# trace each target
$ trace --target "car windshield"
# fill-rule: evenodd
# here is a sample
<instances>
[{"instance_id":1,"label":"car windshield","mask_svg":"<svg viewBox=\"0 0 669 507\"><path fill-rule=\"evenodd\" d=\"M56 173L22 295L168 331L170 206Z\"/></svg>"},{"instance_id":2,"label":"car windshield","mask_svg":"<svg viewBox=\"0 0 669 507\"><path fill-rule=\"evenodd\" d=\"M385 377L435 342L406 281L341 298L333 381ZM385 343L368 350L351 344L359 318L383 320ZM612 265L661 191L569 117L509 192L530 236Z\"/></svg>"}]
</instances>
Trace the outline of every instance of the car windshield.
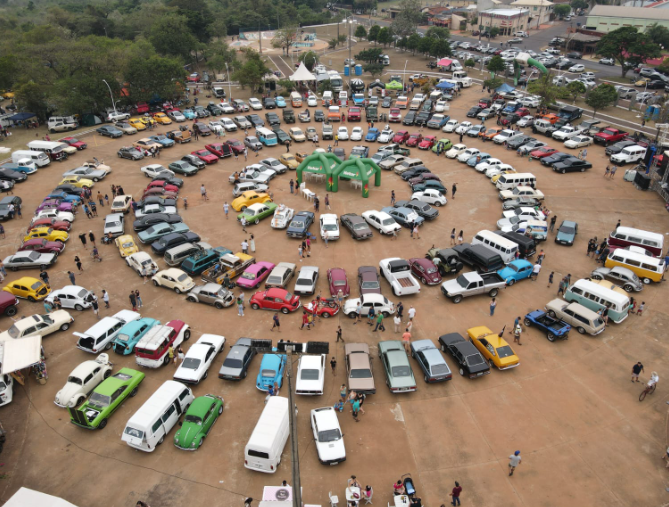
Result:
<instances>
[{"instance_id":1,"label":"car windshield","mask_svg":"<svg viewBox=\"0 0 669 507\"><path fill-rule=\"evenodd\" d=\"M43 283L44 282L39 281L37 282L35 282L31 287L31 289L36 291L42 287Z\"/></svg>"},{"instance_id":2,"label":"car windshield","mask_svg":"<svg viewBox=\"0 0 669 507\"><path fill-rule=\"evenodd\" d=\"M324 224L322 228L326 231L336 231L338 228L336 224Z\"/></svg>"},{"instance_id":3,"label":"car windshield","mask_svg":"<svg viewBox=\"0 0 669 507\"><path fill-rule=\"evenodd\" d=\"M187 414L184 418L184 422L186 422L193 423L198 425L202 425L202 419L198 416L190 414Z\"/></svg>"},{"instance_id":4,"label":"car windshield","mask_svg":"<svg viewBox=\"0 0 669 507\"><path fill-rule=\"evenodd\" d=\"M318 438L319 442L324 443L329 442L333 442L337 441L341 439L341 434L339 429L333 429L329 430L321 431L318 434Z\"/></svg>"},{"instance_id":5,"label":"car windshield","mask_svg":"<svg viewBox=\"0 0 669 507\"><path fill-rule=\"evenodd\" d=\"M444 364L437 364L439 365L434 365L431 367L431 371L433 375L440 375L447 374L449 371L448 366Z\"/></svg>"},{"instance_id":6,"label":"car windshield","mask_svg":"<svg viewBox=\"0 0 669 507\"><path fill-rule=\"evenodd\" d=\"M242 361L238 359L234 358L228 358L224 361L223 365L224 367L236 369L237 368L241 368L242 366Z\"/></svg>"},{"instance_id":7,"label":"car windshield","mask_svg":"<svg viewBox=\"0 0 669 507\"><path fill-rule=\"evenodd\" d=\"M276 375L276 371L274 370L270 370L266 369L261 371L261 376L264 378L274 378Z\"/></svg>"},{"instance_id":8,"label":"car windshield","mask_svg":"<svg viewBox=\"0 0 669 507\"><path fill-rule=\"evenodd\" d=\"M574 234L575 232L574 228L570 227L562 226L559 230L560 233L567 234Z\"/></svg>"},{"instance_id":9,"label":"car windshield","mask_svg":"<svg viewBox=\"0 0 669 507\"><path fill-rule=\"evenodd\" d=\"M427 269L427 273L430 274L432 274L437 272L437 268L435 267L430 267Z\"/></svg>"},{"instance_id":10,"label":"car windshield","mask_svg":"<svg viewBox=\"0 0 669 507\"><path fill-rule=\"evenodd\" d=\"M394 220L389 218L388 219L384 219L382 222L382 225L386 226L390 226L394 224Z\"/></svg>"},{"instance_id":11,"label":"car windshield","mask_svg":"<svg viewBox=\"0 0 669 507\"><path fill-rule=\"evenodd\" d=\"M361 230L366 229L368 228L367 224L363 223L357 223L353 225L353 229L356 230Z\"/></svg>"},{"instance_id":12,"label":"car windshield","mask_svg":"<svg viewBox=\"0 0 669 507\"><path fill-rule=\"evenodd\" d=\"M123 248L129 248L133 246L135 244L131 241L128 241L124 243L122 245Z\"/></svg>"},{"instance_id":13,"label":"car windshield","mask_svg":"<svg viewBox=\"0 0 669 507\"><path fill-rule=\"evenodd\" d=\"M312 281L310 278L301 278L296 281L296 285L311 286L313 282Z\"/></svg>"},{"instance_id":14,"label":"car windshield","mask_svg":"<svg viewBox=\"0 0 669 507\"><path fill-rule=\"evenodd\" d=\"M176 279L180 282L184 282L189 278L187 274L185 273L183 273Z\"/></svg>"},{"instance_id":15,"label":"car windshield","mask_svg":"<svg viewBox=\"0 0 669 507\"><path fill-rule=\"evenodd\" d=\"M513 351L510 346L506 345L506 346L499 347L497 350L498 357L501 358L509 357L515 355Z\"/></svg>"},{"instance_id":16,"label":"car windshield","mask_svg":"<svg viewBox=\"0 0 669 507\"><path fill-rule=\"evenodd\" d=\"M346 281L344 280L333 280L333 285L336 286L344 286L346 285Z\"/></svg>"},{"instance_id":17,"label":"car windshield","mask_svg":"<svg viewBox=\"0 0 669 507\"><path fill-rule=\"evenodd\" d=\"M304 223L303 221L299 221L295 220L290 223L290 227L299 228L303 228L305 224Z\"/></svg>"},{"instance_id":18,"label":"car windshield","mask_svg":"<svg viewBox=\"0 0 669 507\"><path fill-rule=\"evenodd\" d=\"M182 368L196 370L199 366L202 360L194 358L187 358L189 357L185 358L181 365Z\"/></svg>"},{"instance_id":19,"label":"car windshield","mask_svg":"<svg viewBox=\"0 0 669 507\"><path fill-rule=\"evenodd\" d=\"M100 408L104 408L110 405L111 401L111 397L106 395L101 394L96 392L93 392L89 400L89 405L95 407Z\"/></svg>"},{"instance_id":20,"label":"car windshield","mask_svg":"<svg viewBox=\"0 0 669 507\"><path fill-rule=\"evenodd\" d=\"M302 370L300 378L303 380L318 380L320 376L319 374L319 370L317 369L305 369L303 370Z\"/></svg>"},{"instance_id":21,"label":"car windshield","mask_svg":"<svg viewBox=\"0 0 669 507\"><path fill-rule=\"evenodd\" d=\"M78 385L83 385L83 383L81 379L75 376L69 376L67 380L68 383L70 383Z\"/></svg>"},{"instance_id":22,"label":"car windshield","mask_svg":"<svg viewBox=\"0 0 669 507\"><path fill-rule=\"evenodd\" d=\"M409 366L395 366L391 368L391 370L392 376L397 378L398 377L407 377L411 375L411 370Z\"/></svg>"},{"instance_id":23,"label":"car windshield","mask_svg":"<svg viewBox=\"0 0 669 507\"><path fill-rule=\"evenodd\" d=\"M352 369L351 372L350 377L356 379L368 378L372 378L372 374L371 370L367 369Z\"/></svg>"},{"instance_id":24,"label":"car windshield","mask_svg":"<svg viewBox=\"0 0 669 507\"><path fill-rule=\"evenodd\" d=\"M124 431L124 433L134 438L142 439L144 435L144 432L140 430L127 426Z\"/></svg>"},{"instance_id":25,"label":"car windshield","mask_svg":"<svg viewBox=\"0 0 669 507\"><path fill-rule=\"evenodd\" d=\"M485 362L483 358L480 354L474 354L467 356L465 360L468 366L475 366L485 364Z\"/></svg>"},{"instance_id":26,"label":"car windshield","mask_svg":"<svg viewBox=\"0 0 669 507\"><path fill-rule=\"evenodd\" d=\"M254 273L246 272L245 272L239 277L247 280L255 280L256 276Z\"/></svg>"},{"instance_id":27,"label":"car windshield","mask_svg":"<svg viewBox=\"0 0 669 507\"><path fill-rule=\"evenodd\" d=\"M361 288L364 289L375 289L380 287L379 283L376 281L366 281L362 283Z\"/></svg>"},{"instance_id":28,"label":"car windshield","mask_svg":"<svg viewBox=\"0 0 669 507\"><path fill-rule=\"evenodd\" d=\"M129 341L130 338L129 335L123 333L116 335L116 340L123 342L125 342Z\"/></svg>"},{"instance_id":29,"label":"car windshield","mask_svg":"<svg viewBox=\"0 0 669 507\"><path fill-rule=\"evenodd\" d=\"M281 284L282 280L282 277L280 276L270 276L267 280L266 284L273 285Z\"/></svg>"}]
</instances>

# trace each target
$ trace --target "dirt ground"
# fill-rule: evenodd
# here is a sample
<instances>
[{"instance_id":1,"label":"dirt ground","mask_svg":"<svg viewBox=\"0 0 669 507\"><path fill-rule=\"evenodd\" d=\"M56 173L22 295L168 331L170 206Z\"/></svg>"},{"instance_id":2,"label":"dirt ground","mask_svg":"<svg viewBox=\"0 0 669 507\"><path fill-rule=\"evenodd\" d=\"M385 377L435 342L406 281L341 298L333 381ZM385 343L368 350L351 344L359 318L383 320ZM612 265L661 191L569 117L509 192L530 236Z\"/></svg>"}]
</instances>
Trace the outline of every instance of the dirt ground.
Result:
<instances>
[{"instance_id":1,"label":"dirt ground","mask_svg":"<svg viewBox=\"0 0 669 507\"><path fill-rule=\"evenodd\" d=\"M328 340L339 365L335 376L328 369L323 397L297 398L301 476L305 503L328 505L328 491L343 499L347 478L354 473L362 484L373 486L376 506L392 501L392 483L411 472L424 504L434 507L447 502L454 480L463 485L462 504L476 506L657 506L667 502L667 472L661 458L667 445L667 390L662 380L656 393L639 404L640 384L630 384L630 367L639 360L645 364L644 381L654 369L663 380L669 377L664 326L669 325L666 304L668 289L662 284L648 285L640 296L648 308L643 317L633 316L594 338L573 333L568 341L551 343L535 329L524 330L523 346L516 346L520 367L471 381L455 374L452 381L434 386L420 382L416 393L392 396L385 387L381 363L373 358L378 394L368 397L360 424L354 422L347 409L340 415L348 461L329 469L318 463L308 419L309 409L335 404L344 376L343 344L335 344L335 329L341 324L345 341L368 343L376 355L378 340L398 339L391 326L381 335L342 316L318 324L314 332L298 330L300 315L281 316L282 335L270 334L272 313L248 309L243 319L234 310L184 303L184 297L146 283L127 267L113 246L102 246L103 263L94 265L76 236L91 229L100 237L106 208L93 220L79 214L66 250L50 273L53 286L65 286L76 254L84 260L84 272L76 275L78 284L112 296L107 316L129 306L128 291L139 288L144 304L140 313L163 321L179 317L193 328L192 344L202 332L224 334L227 348L210 369L217 373L231 343L240 337ZM77 505L130 506L143 499L153 507L192 505L241 506L244 497L261 498L263 486L291 482L289 446L275 477L245 470L242 451L263 408L263 396L254 386L261 359L255 358L247 379L239 383L223 382L214 374L193 389L196 395L212 393L225 397L225 411L203 448L195 453L180 452L168 440L152 454L133 450L120 440L126 421L164 381L172 378L173 366L149 371L137 395L124 403L103 431L85 431L71 424L67 412L52 403L73 367L92 357L74 347L76 339L69 331L45 338L49 383L40 386L32 379L15 391L14 401L0 411L8 437L2 458L4 479L0 485L0 500L6 501L21 485L63 497ZM521 170L533 171L554 215L579 222L579 235L573 248L556 245L551 238L541 246L547 254L538 282L524 281L500 293L496 314L490 318L487 297L470 297L457 306L444 298L437 287L423 287L419 295L404 298L404 306L417 308L413 338L437 340L440 335L482 325L497 330L556 297L557 286L547 287L548 273L554 272L556 281L569 272L575 280L588 275L597 265L584 254L589 237L605 238L620 218L623 224L664 233L669 219L656 193L638 191L618 174L615 180L603 179L606 159L600 146L587 150L595 166L590 172L561 175L493 144L465 138L466 145L477 146ZM412 149L449 187L456 182L459 190L434 222L426 224L415 241L404 229L395 243L377 234L370 241L355 243L346 231L326 248L319 239L310 258L300 262L297 242L270 228L269 219L248 229L255 235L257 260L316 265L324 272L335 265L346 269L354 297L356 269L389 256L422 257L431 246L448 247L451 228L463 229L467 242L480 229L493 229L502 209L495 189L483 175L459 163ZM165 150L159 160L132 162L116 158L116 150L132 139L111 140L97 136L87 137L88 150L63 163L52 164L15 189L24 200L24 217L5 224L7 236L0 245L2 257L13 254L40 198L58 183L62 173L94 155L111 165L113 173L94 187L108 194L113 183L138 197L148 181L138 170L145 163L165 164L207 143L208 139ZM228 176L246 162L232 158L220 161L185 182L181 195L189 197L189 208L179 210L187 224L207 242L237 251L246 236L234 219L224 220L222 204L232 199ZM393 173L383 173L381 188L372 187L368 200L346 184L330 198L333 213L361 212L388 206L392 189L400 200L410 197L410 189ZM271 186L276 201L302 211L312 205L288 190L292 172L276 178ZM481 91L475 86L452 103L451 116L461 120ZM84 331L95 322L93 313L73 312L76 321L70 331ZM508 456L516 450L522 451L523 462L513 477L507 475ZM20 315L43 313L43 305L20 301ZM135 367L134 357L111 356L116 368ZM278 156L285 148L262 149L261 156ZM204 202L199 196L199 185L204 182L211 200ZM323 203L324 189L310 184ZM327 284L323 276L317 288L327 294ZM357 143L341 141L347 152ZM381 282L385 295L392 294L386 282ZM311 145L297 145L294 149L310 151ZM25 271L7 279L38 273Z\"/></svg>"}]
</instances>

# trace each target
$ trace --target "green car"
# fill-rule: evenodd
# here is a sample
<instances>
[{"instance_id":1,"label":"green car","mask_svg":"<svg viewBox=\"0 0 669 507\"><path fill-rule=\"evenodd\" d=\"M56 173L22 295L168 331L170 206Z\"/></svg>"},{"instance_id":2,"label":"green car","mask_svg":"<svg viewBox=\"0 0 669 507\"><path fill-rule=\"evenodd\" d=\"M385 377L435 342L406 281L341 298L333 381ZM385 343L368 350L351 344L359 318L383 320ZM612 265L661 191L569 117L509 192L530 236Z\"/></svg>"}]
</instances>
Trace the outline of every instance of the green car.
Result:
<instances>
[{"instance_id":1,"label":"green car","mask_svg":"<svg viewBox=\"0 0 669 507\"><path fill-rule=\"evenodd\" d=\"M174 444L178 449L195 451L202 445L207 435L220 415L222 414L224 402L223 398L210 394L204 396L195 398L185 414L181 427L176 433L174 437Z\"/></svg>"},{"instance_id":2,"label":"green car","mask_svg":"<svg viewBox=\"0 0 669 507\"><path fill-rule=\"evenodd\" d=\"M106 379L93 390L89 399L80 408L69 408L72 423L86 429L102 429L107 425L108 419L120 406L128 396L133 397L137 394L139 384L145 379L145 373L127 368L122 368L119 372Z\"/></svg>"},{"instance_id":3,"label":"green car","mask_svg":"<svg viewBox=\"0 0 669 507\"><path fill-rule=\"evenodd\" d=\"M247 224L258 224L263 219L274 214L275 210L278 206L275 202L267 202L265 203L256 203L249 206L241 213L237 217L240 222L242 218L245 218Z\"/></svg>"},{"instance_id":4,"label":"green car","mask_svg":"<svg viewBox=\"0 0 669 507\"><path fill-rule=\"evenodd\" d=\"M441 151L442 153L448 150L452 147L452 142L447 138L442 138L444 139L440 139L432 148L433 153L437 153L440 145L441 147Z\"/></svg>"},{"instance_id":5,"label":"green car","mask_svg":"<svg viewBox=\"0 0 669 507\"><path fill-rule=\"evenodd\" d=\"M185 161L179 160L180 161L173 162L168 165L168 169L169 169L179 174L183 174L189 176L196 174L199 171L196 167Z\"/></svg>"},{"instance_id":6,"label":"green car","mask_svg":"<svg viewBox=\"0 0 669 507\"><path fill-rule=\"evenodd\" d=\"M404 349L403 344L399 341L381 341L378 345L379 355L385 371L387 379L387 383L392 393L399 393L416 391L416 382L410 365L408 356Z\"/></svg>"}]
</instances>

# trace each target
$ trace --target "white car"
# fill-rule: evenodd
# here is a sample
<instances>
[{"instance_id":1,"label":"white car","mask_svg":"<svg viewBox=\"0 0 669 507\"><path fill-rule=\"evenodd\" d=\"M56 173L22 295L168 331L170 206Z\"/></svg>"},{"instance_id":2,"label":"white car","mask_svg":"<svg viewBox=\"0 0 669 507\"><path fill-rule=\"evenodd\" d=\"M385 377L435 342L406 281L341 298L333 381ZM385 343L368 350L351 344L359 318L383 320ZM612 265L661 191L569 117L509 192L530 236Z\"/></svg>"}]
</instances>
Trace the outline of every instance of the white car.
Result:
<instances>
[{"instance_id":1,"label":"white car","mask_svg":"<svg viewBox=\"0 0 669 507\"><path fill-rule=\"evenodd\" d=\"M63 388L57 392L54 402L57 406L64 408L73 408L82 404L93 389L97 387L102 381L110 376L112 372L112 363L109 362L109 357L107 353L102 353L94 360L89 360L85 361L76 367L69 375Z\"/></svg>"},{"instance_id":2,"label":"white car","mask_svg":"<svg viewBox=\"0 0 669 507\"><path fill-rule=\"evenodd\" d=\"M401 230L401 226L388 214L381 211L369 210L362 213L361 215L366 222L372 227L378 230L382 234L391 235L394 231L398 232Z\"/></svg>"},{"instance_id":3,"label":"white car","mask_svg":"<svg viewBox=\"0 0 669 507\"><path fill-rule=\"evenodd\" d=\"M380 143L384 143L382 144L388 143L393 139L394 135L394 134L393 130L389 129L386 129L382 130L377 140Z\"/></svg>"},{"instance_id":4,"label":"white car","mask_svg":"<svg viewBox=\"0 0 669 507\"><path fill-rule=\"evenodd\" d=\"M348 128L344 126L340 126L337 131L337 135L339 140L347 140L349 139L349 135Z\"/></svg>"},{"instance_id":5,"label":"white car","mask_svg":"<svg viewBox=\"0 0 669 507\"><path fill-rule=\"evenodd\" d=\"M447 158L454 159L464 152L467 148L468 147L464 144L454 144L445 154Z\"/></svg>"},{"instance_id":6,"label":"white car","mask_svg":"<svg viewBox=\"0 0 669 507\"><path fill-rule=\"evenodd\" d=\"M144 176L151 178L155 178L158 174L162 172L166 172L173 176L176 174L172 171L159 164L151 164L140 168L140 171L146 175Z\"/></svg>"},{"instance_id":7,"label":"white car","mask_svg":"<svg viewBox=\"0 0 669 507\"><path fill-rule=\"evenodd\" d=\"M168 115L171 119L178 123L180 122L184 122L188 119L179 111L171 111Z\"/></svg>"},{"instance_id":8,"label":"white car","mask_svg":"<svg viewBox=\"0 0 669 507\"><path fill-rule=\"evenodd\" d=\"M322 239L324 239L326 231L328 235L328 240L338 240L340 236L339 220L337 214L322 214L320 217L320 234Z\"/></svg>"},{"instance_id":9,"label":"white car","mask_svg":"<svg viewBox=\"0 0 669 507\"><path fill-rule=\"evenodd\" d=\"M293 292L297 295L314 295L319 275L319 268L315 266L303 266L297 276Z\"/></svg>"},{"instance_id":10,"label":"white car","mask_svg":"<svg viewBox=\"0 0 669 507\"><path fill-rule=\"evenodd\" d=\"M534 151L542 147L547 145L548 144L542 141L538 140L537 141L533 141L521 146L519 149L521 154L526 154L532 151Z\"/></svg>"},{"instance_id":11,"label":"white car","mask_svg":"<svg viewBox=\"0 0 669 507\"><path fill-rule=\"evenodd\" d=\"M64 310L57 310L45 315L35 314L18 320L6 331L0 333L0 342L4 342L10 339L17 339L40 335L44 337L59 330L66 331L74 320L68 312Z\"/></svg>"},{"instance_id":12,"label":"white car","mask_svg":"<svg viewBox=\"0 0 669 507\"><path fill-rule=\"evenodd\" d=\"M323 394L325 373L325 365L327 358L324 353L319 355L302 355L299 360L295 384L296 394L301 395L307 395L314 396Z\"/></svg>"},{"instance_id":13,"label":"white car","mask_svg":"<svg viewBox=\"0 0 669 507\"><path fill-rule=\"evenodd\" d=\"M472 122L468 121L464 121L456 128L454 132L457 134L466 134L468 130L470 130L473 126Z\"/></svg>"},{"instance_id":14,"label":"white car","mask_svg":"<svg viewBox=\"0 0 669 507\"><path fill-rule=\"evenodd\" d=\"M501 160L494 158L490 158L480 163L475 166L475 170L479 172L485 173L487 170L489 168L497 166L502 165L502 164Z\"/></svg>"},{"instance_id":15,"label":"white car","mask_svg":"<svg viewBox=\"0 0 669 507\"><path fill-rule=\"evenodd\" d=\"M546 217L543 212L531 207L524 206L510 210L504 210L502 213L502 217L505 218L520 217L524 220L529 220L527 219L545 221Z\"/></svg>"},{"instance_id":16,"label":"white car","mask_svg":"<svg viewBox=\"0 0 669 507\"><path fill-rule=\"evenodd\" d=\"M54 209L44 209L38 213L31 221L31 226L37 219L46 218L54 218L58 220L66 221L72 223L74 220L74 214L70 212L58 211Z\"/></svg>"},{"instance_id":17,"label":"white car","mask_svg":"<svg viewBox=\"0 0 669 507\"><path fill-rule=\"evenodd\" d=\"M534 124L535 118L532 116L528 115L523 117L518 121L516 125L520 127L526 127L530 126Z\"/></svg>"},{"instance_id":18,"label":"white car","mask_svg":"<svg viewBox=\"0 0 669 507\"><path fill-rule=\"evenodd\" d=\"M80 286L74 285L67 285L60 289L53 290L45 300L53 304L55 298L58 297L63 308L74 309L78 311L82 311L85 309L91 308L93 299L96 299L92 292Z\"/></svg>"},{"instance_id":19,"label":"white car","mask_svg":"<svg viewBox=\"0 0 669 507\"><path fill-rule=\"evenodd\" d=\"M516 216L511 216L506 218L502 218L497 221L497 229L501 230L505 232L512 232L515 225L531 220L540 221L544 221L544 218L538 218L528 213L524 213Z\"/></svg>"},{"instance_id":20,"label":"white car","mask_svg":"<svg viewBox=\"0 0 669 507\"><path fill-rule=\"evenodd\" d=\"M277 174L283 174L288 171L288 167L280 162L277 158L267 158L260 161L261 165L265 166L265 170L270 170Z\"/></svg>"},{"instance_id":21,"label":"white car","mask_svg":"<svg viewBox=\"0 0 669 507\"><path fill-rule=\"evenodd\" d=\"M233 107L226 101L222 101L218 106L223 112L225 114L233 114L235 111Z\"/></svg>"},{"instance_id":22,"label":"white car","mask_svg":"<svg viewBox=\"0 0 669 507\"><path fill-rule=\"evenodd\" d=\"M345 302L343 312L345 315L352 319L356 318L357 314L357 307L360 302L362 308L361 317L367 316L371 307L374 307L376 314L380 312L389 315L395 314L395 308L394 304L381 294L373 293L365 293L367 294L362 294L360 298L349 299Z\"/></svg>"},{"instance_id":23,"label":"white car","mask_svg":"<svg viewBox=\"0 0 669 507\"><path fill-rule=\"evenodd\" d=\"M588 136L582 135L577 135L572 137L564 142L564 146L568 148L573 149L585 147L590 146L593 142L593 138Z\"/></svg>"},{"instance_id":24,"label":"white car","mask_svg":"<svg viewBox=\"0 0 669 507\"><path fill-rule=\"evenodd\" d=\"M589 80L594 80L596 77L594 73L592 72L582 72L579 77L582 78Z\"/></svg>"},{"instance_id":25,"label":"white car","mask_svg":"<svg viewBox=\"0 0 669 507\"><path fill-rule=\"evenodd\" d=\"M229 118L224 117L219 120L220 123L227 132L237 131L237 125Z\"/></svg>"},{"instance_id":26,"label":"white car","mask_svg":"<svg viewBox=\"0 0 669 507\"><path fill-rule=\"evenodd\" d=\"M558 130L552 133L552 137L557 140L564 141L573 137L583 132L583 128L576 127L569 125L565 125Z\"/></svg>"},{"instance_id":27,"label":"white car","mask_svg":"<svg viewBox=\"0 0 669 507\"><path fill-rule=\"evenodd\" d=\"M317 107L318 105L318 100L316 96L314 95L309 95L307 99L307 106L310 107Z\"/></svg>"},{"instance_id":28,"label":"white car","mask_svg":"<svg viewBox=\"0 0 669 507\"><path fill-rule=\"evenodd\" d=\"M294 214L294 209L288 207L282 204L276 208L274 215L271 221L271 227L275 229L285 229L288 225L292 219Z\"/></svg>"},{"instance_id":29,"label":"white car","mask_svg":"<svg viewBox=\"0 0 669 507\"><path fill-rule=\"evenodd\" d=\"M582 64L578 64L571 66L568 70L569 72L574 73L580 73L584 71L585 69L584 65Z\"/></svg>"},{"instance_id":30,"label":"white car","mask_svg":"<svg viewBox=\"0 0 669 507\"><path fill-rule=\"evenodd\" d=\"M195 283L189 275L180 269L176 268L168 268L168 269L160 271L153 276L152 279L153 284L158 287L164 287L173 290L178 294L184 293L190 291L195 285Z\"/></svg>"},{"instance_id":31,"label":"white car","mask_svg":"<svg viewBox=\"0 0 669 507\"><path fill-rule=\"evenodd\" d=\"M158 272L158 267L149 254L145 252L137 252L125 258L127 264L141 276L152 276Z\"/></svg>"},{"instance_id":32,"label":"white car","mask_svg":"<svg viewBox=\"0 0 669 507\"><path fill-rule=\"evenodd\" d=\"M418 200L434 206L439 207L447 204L447 200L438 190L434 189L427 189L423 191L415 192L411 195L411 200Z\"/></svg>"},{"instance_id":33,"label":"white car","mask_svg":"<svg viewBox=\"0 0 669 507\"><path fill-rule=\"evenodd\" d=\"M324 407L311 410L311 425L313 432L319 461L323 464L330 465L335 465L346 460L346 454L343 436L338 420L336 410L332 407Z\"/></svg>"},{"instance_id":34,"label":"white car","mask_svg":"<svg viewBox=\"0 0 669 507\"><path fill-rule=\"evenodd\" d=\"M519 100L522 105L526 107L530 107L535 108L539 107L541 100L540 98L532 96L526 96L528 97L524 97Z\"/></svg>"},{"instance_id":35,"label":"white car","mask_svg":"<svg viewBox=\"0 0 669 507\"><path fill-rule=\"evenodd\" d=\"M350 138L351 141L361 141L364 135L364 130L360 127L354 127L352 130Z\"/></svg>"},{"instance_id":36,"label":"white car","mask_svg":"<svg viewBox=\"0 0 669 507\"><path fill-rule=\"evenodd\" d=\"M501 173L508 171L516 171L511 165L507 164L500 164L500 165L489 167L485 172L485 176L492 179L495 176Z\"/></svg>"},{"instance_id":37,"label":"white car","mask_svg":"<svg viewBox=\"0 0 669 507\"><path fill-rule=\"evenodd\" d=\"M435 111L440 113L446 111L448 107L448 105L447 101L442 100L438 100L435 105Z\"/></svg>"},{"instance_id":38,"label":"white car","mask_svg":"<svg viewBox=\"0 0 669 507\"><path fill-rule=\"evenodd\" d=\"M126 120L130 118L130 114L126 113L121 113L117 111L110 111L106 117L106 121L110 122L114 122Z\"/></svg>"},{"instance_id":39,"label":"white car","mask_svg":"<svg viewBox=\"0 0 669 507\"><path fill-rule=\"evenodd\" d=\"M540 190L527 186L519 186L509 190L503 190L499 192L499 198L502 200L514 199L522 197L526 197L533 198L539 200L543 200L545 196Z\"/></svg>"},{"instance_id":40,"label":"white car","mask_svg":"<svg viewBox=\"0 0 669 507\"><path fill-rule=\"evenodd\" d=\"M206 379L208 375L208 370L215 358L223 349L226 340L223 336L211 334L203 334L188 350L185 355L184 359L177 369L173 377L175 381L193 384L199 384L200 381Z\"/></svg>"},{"instance_id":41,"label":"white car","mask_svg":"<svg viewBox=\"0 0 669 507\"><path fill-rule=\"evenodd\" d=\"M442 127L442 131L448 133L454 132L459 125L459 124L458 120L452 119L451 119L446 122L446 124Z\"/></svg>"},{"instance_id":42,"label":"white car","mask_svg":"<svg viewBox=\"0 0 669 507\"><path fill-rule=\"evenodd\" d=\"M144 216L149 215L154 213L177 214L177 210L175 206L163 206L159 204L148 204L143 207L135 212L135 218L138 219Z\"/></svg>"},{"instance_id":43,"label":"white car","mask_svg":"<svg viewBox=\"0 0 669 507\"><path fill-rule=\"evenodd\" d=\"M477 155L480 153L480 150L476 148L468 148L461 153L457 156L457 160L462 163L466 163L468 159Z\"/></svg>"},{"instance_id":44,"label":"white car","mask_svg":"<svg viewBox=\"0 0 669 507\"><path fill-rule=\"evenodd\" d=\"M407 157L403 155L395 154L397 155L392 155L387 158L383 160L378 164L381 169L392 170L396 166L403 162Z\"/></svg>"},{"instance_id":45,"label":"white car","mask_svg":"<svg viewBox=\"0 0 669 507\"><path fill-rule=\"evenodd\" d=\"M254 110L260 110L262 109L262 105L261 101L256 98L250 98L248 101L249 107Z\"/></svg>"}]
</instances>

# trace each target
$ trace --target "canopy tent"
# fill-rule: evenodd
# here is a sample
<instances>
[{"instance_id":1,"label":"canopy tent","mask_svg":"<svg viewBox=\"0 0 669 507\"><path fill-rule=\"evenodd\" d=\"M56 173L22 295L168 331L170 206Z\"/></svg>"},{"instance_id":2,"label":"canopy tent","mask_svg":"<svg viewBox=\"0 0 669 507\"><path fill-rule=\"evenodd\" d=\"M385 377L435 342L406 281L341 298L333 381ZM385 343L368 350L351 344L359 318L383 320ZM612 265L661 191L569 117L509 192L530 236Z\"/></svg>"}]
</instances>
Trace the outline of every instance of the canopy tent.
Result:
<instances>
[{"instance_id":1,"label":"canopy tent","mask_svg":"<svg viewBox=\"0 0 669 507\"><path fill-rule=\"evenodd\" d=\"M385 87L388 90L402 90L403 86L401 82L398 82L393 80L386 84Z\"/></svg>"},{"instance_id":2,"label":"canopy tent","mask_svg":"<svg viewBox=\"0 0 669 507\"><path fill-rule=\"evenodd\" d=\"M36 506L38 505L42 507L76 507L75 505L58 497L43 493L23 487L22 487L3 505L6 507L17 507Z\"/></svg>"},{"instance_id":3,"label":"canopy tent","mask_svg":"<svg viewBox=\"0 0 669 507\"><path fill-rule=\"evenodd\" d=\"M263 79L266 82L275 82L279 81L279 79L276 75L269 73L264 76Z\"/></svg>"},{"instance_id":4,"label":"canopy tent","mask_svg":"<svg viewBox=\"0 0 669 507\"><path fill-rule=\"evenodd\" d=\"M13 339L9 338L0 343L0 374L8 374L28 367L41 361L41 351L42 339L41 335L36 335L19 339Z\"/></svg>"},{"instance_id":5,"label":"canopy tent","mask_svg":"<svg viewBox=\"0 0 669 507\"><path fill-rule=\"evenodd\" d=\"M441 67L442 66L446 67L450 65L452 62L452 60L451 59L443 58L437 62L437 65Z\"/></svg>"},{"instance_id":6,"label":"canopy tent","mask_svg":"<svg viewBox=\"0 0 669 507\"><path fill-rule=\"evenodd\" d=\"M450 82L442 81L437 84L436 87L438 89L444 90L445 89L450 89L455 88L455 84Z\"/></svg>"},{"instance_id":7,"label":"canopy tent","mask_svg":"<svg viewBox=\"0 0 669 507\"><path fill-rule=\"evenodd\" d=\"M298 187L303 181L303 172L305 171L318 174L324 174L326 177L326 191L330 192L333 191L332 186L332 172L343 162L336 155L317 150L313 154L306 157L296 170L297 181Z\"/></svg>"},{"instance_id":8,"label":"canopy tent","mask_svg":"<svg viewBox=\"0 0 669 507\"><path fill-rule=\"evenodd\" d=\"M14 122L23 121L32 118L36 116L34 113L26 112L22 112L24 113L18 113L10 117L9 120Z\"/></svg>"},{"instance_id":9,"label":"canopy tent","mask_svg":"<svg viewBox=\"0 0 669 507\"><path fill-rule=\"evenodd\" d=\"M364 91L365 87L364 81L360 79L352 79L350 82L351 90L354 92L359 92Z\"/></svg>"},{"instance_id":10,"label":"canopy tent","mask_svg":"<svg viewBox=\"0 0 669 507\"><path fill-rule=\"evenodd\" d=\"M369 197L369 182L370 176L374 175L374 185L378 188L381 184L381 170L377 164L371 159L367 158L350 159L340 164L332 173L332 179L331 192L338 192L338 187L339 179L352 180L359 180L362 184L362 197L365 198Z\"/></svg>"},{"instance_id":11,"label":"canopy tent","mask_svg":"<svg viewBox=\"0 0 669 507\"><path fill-rule=\"evenodd\" d=\"M312 81L317 79L306 67L303 62L302 62L294 74L289 77L290 81Z\"/></svg>"},{"instance_id":12,"label":"canopy tent","mask_svg":"<svg viewBox=\"0 0 669 507\"><path fill-rule=\"evenodd\" d=\"M515 88L511 86L508 84L505 83L503 84L495 90L498 93L504 93L509 92L514 90Z\"/></svg>"},{"instance_id":13,"label":"canopy tent","mask_svg":"<svg viewBox=\"0 0 669 507\"><path fill-rule=\"evenodd\" d=\"M368 85L368 89L376 88L380 88L382 89L386 87L386 85L378 79Z\"/></svg>"}]
</instances>

